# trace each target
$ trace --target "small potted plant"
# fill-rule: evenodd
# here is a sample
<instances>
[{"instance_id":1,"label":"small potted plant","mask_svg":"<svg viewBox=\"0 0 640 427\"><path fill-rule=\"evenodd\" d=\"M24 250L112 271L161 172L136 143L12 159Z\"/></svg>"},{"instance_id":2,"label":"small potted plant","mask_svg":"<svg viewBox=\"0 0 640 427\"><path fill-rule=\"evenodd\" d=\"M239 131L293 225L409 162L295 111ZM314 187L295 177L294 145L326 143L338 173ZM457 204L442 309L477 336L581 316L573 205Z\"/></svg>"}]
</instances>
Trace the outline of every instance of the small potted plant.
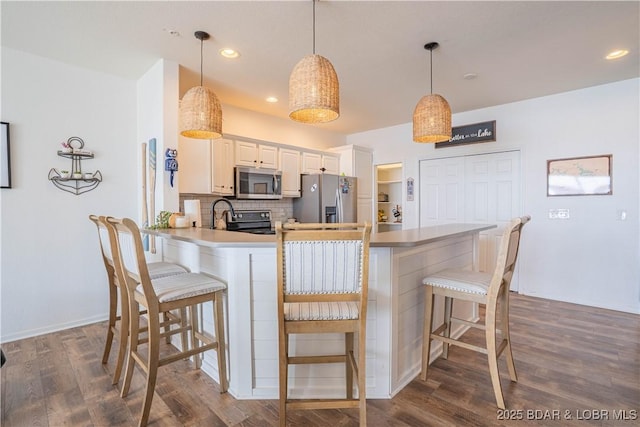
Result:
<instances>
[{"instance_id":1,"label":"small potted plant","mask_svg":"<svg viewBox=\"0 0 640 427\"><path fill-rule=\"evenodd\" d=\"M83 175L82 175L81 171L75 171L72 176L74 180L75 179L82 179Z\"/></svg>"},{"instance_id":2,"label":"small potted plant","mask_svg":"<svg viewBox=\"0 0 640 427\"><path fill-rule=\"evenodd\" d=\"M68 179L70 176L70 174L68 170L61 170L60 173L60 177L64 179Z\"/></svg>"}]
</instances>

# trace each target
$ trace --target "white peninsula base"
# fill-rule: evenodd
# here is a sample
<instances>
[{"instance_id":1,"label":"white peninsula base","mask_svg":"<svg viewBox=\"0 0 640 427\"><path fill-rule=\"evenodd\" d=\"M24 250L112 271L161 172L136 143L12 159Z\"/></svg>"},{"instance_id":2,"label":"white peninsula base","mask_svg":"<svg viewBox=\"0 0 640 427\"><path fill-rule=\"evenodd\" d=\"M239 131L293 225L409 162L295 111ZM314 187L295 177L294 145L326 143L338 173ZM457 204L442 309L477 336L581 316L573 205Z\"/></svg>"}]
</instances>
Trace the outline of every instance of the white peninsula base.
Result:
<instances>
[{"instance_id":1,"label":"white peninsula base","mask_svg":"<svg viewBox=\"0 0 640 427\"><path fill-rule=\"evenodd\" d=\"M370 253L369 304L367 323L367 397L389 399L419 374L421 365L422 331L424 302L422 278L445 268L476 268L478 258L479 232L496 226L491 225L452 224L436 227L372 234ZM155 230L148 233L163 237L163 255L165 260L182 263L195 271L213 275L227 282L226 318L229 370L229 392L238 399L278 399L278 348L276 292L276 254L274 237L201 229L181 230ZM311 366L291 366L289 372L290 395L297 397L324 398L344 395L344 367L340 363ZM312 354L333 354L343 350L344 338L339 335L297 336L290 341L290 349L298 355ZM216 356L212 353L204 356L203 370L214 378L218 378ZM477 320L476 305L455 307L456 317ZM211 307L203 307L203 325L207 331L212 331ZM441 350L441 346L432 346L432 360ZM452 332L458 335L464 331L459 329ZM435 314L442 317L442 309Z\"/></svg>"}]
</instances>

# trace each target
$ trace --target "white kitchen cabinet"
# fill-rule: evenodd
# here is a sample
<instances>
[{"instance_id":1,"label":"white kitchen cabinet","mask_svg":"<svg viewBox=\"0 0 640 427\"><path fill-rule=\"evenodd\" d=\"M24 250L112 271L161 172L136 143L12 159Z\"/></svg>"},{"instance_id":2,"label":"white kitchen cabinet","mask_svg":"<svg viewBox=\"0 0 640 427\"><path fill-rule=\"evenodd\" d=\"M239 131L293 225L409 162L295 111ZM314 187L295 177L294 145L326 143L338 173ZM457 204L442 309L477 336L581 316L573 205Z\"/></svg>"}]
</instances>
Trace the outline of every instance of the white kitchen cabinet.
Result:
<instances>
[{"instance_id":1,"label":"white kitchen cabinet","mask_svg":"<svg viewBox=\"0 0 640 427\"><path fill-rule=\"evenodd\" d=\"M368 221L373 223L373 153L371 149L352 145L348 145L332 148L331 151L340 155L339 160L339 174L343 174L347 176L353 176L357 178L357 190L358 222Z\"/></svg>"},{"instance_id":2,"label":"white kitchen cabinet","mask_svg":"<svg viewBox=\"0 0 640 427\"><path fill-rule=\"evenodd\" d=\"M335 174L335 175L339 174L339 157L334 155L322 154L322 168L324 169L324 173L331 174Z\"/></svg>"},{"instance_id":3,"label":"white kitchen cabinet","mask_svg":"<svg viewBox=\"0 0 640 427\"><path fill-rule=\"evenodd\" d=\"M178 155L177 160L179 165L179 169L177 173L178 179L178 187L180 193L187 193L206 194L212 192L211 181L211 140L185 138L179 136L178 147Z\"/></svg>"},{"instance_id":4,"label":"white kitchen cabinet","mask_svg":"<svg viewBox=\"0 0 640 427\"><path fill-rule=\"evenodd\" d=\"M180 137L178 151L179 173L178 171L179 193L185 193L204 194L233 195L233 158L233 141L226 139L209 140L193 139Z\"/></svg>"},{"instance_id":5,"label":"white kitchen cabinet","mask_svg":"<svg viewBox=\"0 0 640 427\"><path fill-rule=\"evenodd\" d=\"M211 186L214 194L225 195L230 196L234 195L234 171L232 159L234 158L234 142L225 138L212 141L213 150L212 157L213 170L211 177Z\"/></svg>"},{"instance_id":6,"label":"white kitchen cabinet","mask_svg":"<svg viewBox=\"0 0 640 427\"><path fill-rule=\"evenodd\" d=\"M321 173L334 174L339 174L339 158L337 155L327 154L323 154L315 152L302 152L302 174L317 174Z\"/></svg>"},{"instance_id":7,"label":"white kitchen cabinet","mask_svg":"<svg viewBox=\"0 0 640 427\"><path fill-rule=\"evenodd\" d=\"M286 148L280 148L280 168L282 172L282 193L283 197L300 197L300 189L301 185L300 178L301 170L300 153L299 151Z\"/></svg>"},{"instance_id":8,"label":"white kitchen cabinet","mask_svg":"<svg viewBox=\"0 0 640 427\"><path fill-rule=\"evenodd\" d=\"M301 169L303 174L317 174L322 172L322 157L320 153L306 152L302 152L301 159L302 157L302 167Z\"/></svg>"},{"instance_id":9,"label":"white kitchen cabinet","mask_svg":"<svg viewBox=\"0 0 640 427\"><path fill-rule=\"evenodd\" d=\"M358 179L357 183L358 187L357 192L357 197L364 199L373 199L373 154L372 149L351 145L346 146L334 147L331 151L339 154L339 174L343 174L347 176L353 176Z\"/></svg>"},{"instance_id":10,"label":"white kitchen cabinet","mask_svg":"<svg viewBox=\"0 0 640 427\"><path fill-rule=\"evenodd\" d=\"M278 148L274 146L260 144L248 141L236 140L235 149L235 161L236 165L258 168L278 169Z\"/></svg>"}]
</instances>

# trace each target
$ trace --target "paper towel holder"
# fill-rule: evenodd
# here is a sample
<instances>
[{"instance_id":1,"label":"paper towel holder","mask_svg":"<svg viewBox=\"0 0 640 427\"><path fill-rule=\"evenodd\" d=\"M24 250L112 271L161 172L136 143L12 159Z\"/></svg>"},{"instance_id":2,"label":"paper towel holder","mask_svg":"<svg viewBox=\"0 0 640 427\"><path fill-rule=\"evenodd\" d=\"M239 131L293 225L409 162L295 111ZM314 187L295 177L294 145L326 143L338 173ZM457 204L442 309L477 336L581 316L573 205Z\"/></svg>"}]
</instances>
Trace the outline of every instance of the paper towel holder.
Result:
<instances>
[{"instance_id":1,"label":"paper towel holder","mask_svg":"<svg viewBox=\"0 0 640 427\"><path fill-rule=\"evenodd\" d=\"M202 223L200 207L200 199L196 199L192 200L184 200L184 210L185 216L188 216L192 227L202 227Z\"/></svg>"}]
</instances>

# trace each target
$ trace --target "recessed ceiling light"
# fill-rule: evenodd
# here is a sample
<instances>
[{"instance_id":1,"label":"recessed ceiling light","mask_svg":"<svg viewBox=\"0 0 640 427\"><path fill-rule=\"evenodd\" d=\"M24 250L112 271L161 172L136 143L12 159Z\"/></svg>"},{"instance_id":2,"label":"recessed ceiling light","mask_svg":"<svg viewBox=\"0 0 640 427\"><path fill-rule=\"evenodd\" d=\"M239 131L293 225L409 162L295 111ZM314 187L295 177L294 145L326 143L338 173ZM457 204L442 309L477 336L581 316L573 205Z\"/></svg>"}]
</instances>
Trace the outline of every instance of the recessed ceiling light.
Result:
<instances>
[{"instance_id":1,"label":"recessed ceiling light","mask_svg":"<svg viewBox=\"0 0 640 427\"><path fill-rule=\"evenodd\" d=\"M274 96L270 96L266 98L266 102L270 103L274 103L278 102L278 98Z\"/></svg>"},{"instance_id":2,"label":"recessed ceiling light","mask_svg":"<svg viewBox=\"0 0 640 427\"><path fill-rule=\"evenodd\" d=\"M226 58L233 59L237 58L240 56L239 52L231 48L224 48L219 51L220 55L221 55Z\"/></svg>"},{"instance_id":3,"label":"recessed ceiling light","mask_svg":"<svg viewBox=\"0 0 640 427\"><path fill-rule=\"evenodd\" d=\"M615 59L617 59L627 55L629 51L625 49L618 49L610 52L606 55L606 59L610 60Z\"/></svg>"},{"instance_id":4,"label":"recessed ceiling light","mask_svg":"<svg viewBox=\"0 0 640 427\"><path fill-rule=\"evenodd\" d=\"M476 78L479 76L475 73L468 73L463 75L463 78L467 80L471 80Z\"/></svg>"},{"instance_id":5,"label":"recessed ceiling light","mask_svg":"<svg viewBox=\"0 0 640 427\"><path fill-rule=\"evenodd\" d=\"M170 35L174 37L178 37L181 35L179 31L174 29L168 28L166 28L162 29Z\"/></svg>"}]
</instances>

